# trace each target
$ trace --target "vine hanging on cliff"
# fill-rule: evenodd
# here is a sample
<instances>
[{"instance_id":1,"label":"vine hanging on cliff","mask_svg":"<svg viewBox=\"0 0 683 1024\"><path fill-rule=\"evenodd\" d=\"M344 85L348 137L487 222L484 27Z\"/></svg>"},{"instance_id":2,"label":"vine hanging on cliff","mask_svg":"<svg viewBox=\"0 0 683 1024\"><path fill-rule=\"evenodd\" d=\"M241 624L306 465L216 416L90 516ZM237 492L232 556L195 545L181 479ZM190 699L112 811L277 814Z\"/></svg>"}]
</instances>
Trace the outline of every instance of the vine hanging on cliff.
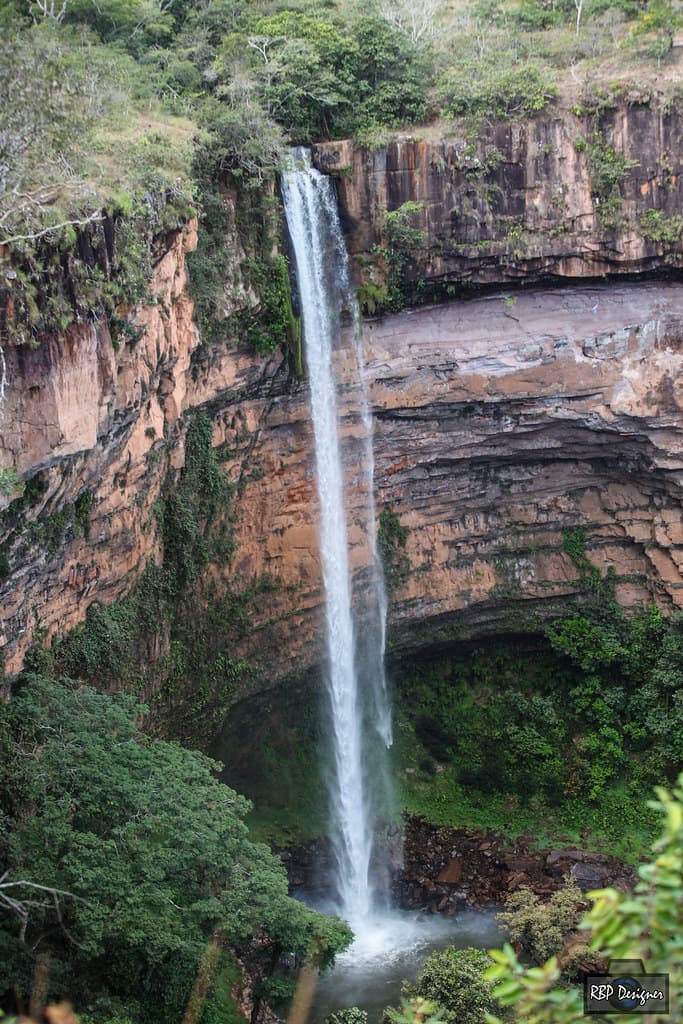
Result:
<instances>
[{"instance_id":1,"label":"vine hanging on cliff","mask_svg":"<svg viewBox=\"0 0 683 1024\"><path fill-rule=\"evenodd\" d=\"M388 505L383 508L380 514L377 536L379 551L383 566L387 590L392 591L404 585L407 580L411 567L411 562L405 551L409 533L409 528L402 524L392 505Z\"/></svg>"}]
</instances>

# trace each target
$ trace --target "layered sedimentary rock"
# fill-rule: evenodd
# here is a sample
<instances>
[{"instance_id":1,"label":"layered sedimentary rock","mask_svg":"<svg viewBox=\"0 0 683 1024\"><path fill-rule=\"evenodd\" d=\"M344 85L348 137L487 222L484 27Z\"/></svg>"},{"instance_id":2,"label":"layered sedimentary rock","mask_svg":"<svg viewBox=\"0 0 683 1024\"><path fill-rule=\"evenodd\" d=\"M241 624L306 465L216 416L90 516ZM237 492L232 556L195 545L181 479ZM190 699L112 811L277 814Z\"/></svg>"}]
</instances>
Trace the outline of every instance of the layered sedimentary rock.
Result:
<instances>
[{"instance_id":1,"label":"layered sedimentary rock","mask_svg":"<svg viewBox=\"0 0 683 1024\"><path fill-rule=\"evenodd\" d=\"M396 137L371 152L347 142L321 144L313 148L319 168L337 176L341 212L359 280L379 280L382 274L380 252L386 241L386 214L411 202L410 225L422 235L413 252L412 278L428 285L481 285L552 278L583 278L608 274L641 272L663 266L680 266L683 252L680 225L672 231L683 204L682 120L679 110L647 98L631 105L607 106L599 114L567 109L545 114L533 120L483 126L475 140L462 130L426 129L417 137Z\"/></svg>"},{"instance_id":2,"label":"layered sedimentary rock","mask_svg":"<svg viewBox=\"0 0 683 1024\"><path fill-rule=\"evenodd\" d=\"M376 443L377 484L381 502L392 502L410 532L407 544L412 570L394 605L395 643L406 646L501 628L533 628L535 615L546 615L577 592L577 569L563 549L563 531L585 530L588 556L602 572L614 571L618 600L629 606L655 600L669 606L682 604L682 517L681 346L683 342L683 289L677 285L639 284L520 293L514 303L502 296L426 309L367 325L370 379L377 418Z\"/></svg>"},{"instance_id":3,"label":"layered sedimentary rock","mask_svg":"<svg viewBox=\"0 0 683 1024\"><path fill-rule=\"evenodd\" d=\"M366 370L374 413L375 484L379 508L391 505L409 531L406 552L411 566L405 584L392 594L391 635L394 652L500 631L532 629L585 593L585 584L564 547L565 531L584 530L587 555L603 573L613 571L618 599L629 607L655 602L671 607L683 603L683 564L681 386L683 330L683 288L676 285L639 284L523 293L512 303L502 295L408 312L365 325ZM285 656L291 666L315 659L320 595L308 412L304 394L278 397L264 417L254 452L264 476L248 485L243 509L259 509L257 518L247 511L241 529L241 569L249 575L265 567L296 589L286 603L290 632L269 655L271 668ZM356 524L355 511L362 506L364 481L358 474L359 432L353 391L342 391L341 404L346 413L347 476L352 482L349 517L359 580L369 546ZM340 375L349 356L341 350Z\"/></svg>"},{"instance_id":4,"label":"layered sedimentary rock","mask_svg":"<svg viewBox=\"0 0 683 1024\"><path fill-rule=\"evenodd\" d=\"M603 571L612 566L620 599L631 606L653 600L669 606L680 604L683 531L680 509L683 434L680 425L683 287L651 283L522 293L513 304L501 295L425 309L365 324L366 366L375 418L376 489L380 508L391 503L408 531L409 574L391 602L394 645L413 648L499 629L533 628L536 618L553 614L584 589L576 569L563 549L563 529L584 528L588 555ZM157 352L155 384L116 418L102 397L117 374L95 370L107 352L116 366L106 338L93 347L92 363L73 364L73 375L90 365L95 408L110 410L99 442L92 407L81 401L82 419L61 420L63 457L54 443L33 441L33 470L39 466L62 490L44 496L55 504L89 483L96 498L89 532L53 556L28 545L24 563L6 583L3 618L10 665L16 666L35 624L61 634L82 617L92 599L111 600L125 593L157 544L152 505L161 485L159 465L148 453L157 451L165 414L172 462L183 461L179 411L202 407L212 412L216 442L231 450L227 471L243 484L237 506L237 551L226 574L247 582L266 572L281 583L257 608L240 652L260 668L262 685L319 661L321 593L311 431L306 386L292 379L282 356L264 360L220 345L190 366L194 336L188 321L186 331L156 334L174 342L164 354ZM357 474L360 433L353 391L342 389L339 402L347 415L345 453L351 486L349 520L360 582L369 547L355 521L364 500L365 480ZM46 400L32 408L32 424L44 412L45 424L35 436L44 437L57 409ZM340 375L351 350L340 349ZM23 394L15 380L15 402Z\"/></svg>"},{"instance_id":5,"label":"layered sedimentary rock","mask_svg":"<svg viewBox=\"0 0 683 1024\"><path fill-rule=\"evenodd\" d=\"M603 573L612 567L620 600L633 607L654 600L669 609L683 602L681 494L682 475L681 348L683 341L683 286L672 281L623 282L499 293L405 312L364 323L366 373L374 416L375 485L378 510L391 505L407 529L408 577L392 595L390 621L393 650L415 649L501 630L531 629L586 593L578 571L563 547L563 531L584 529L587 555ZM176 234L153 274L157 302L137 310L131 340L115 347L106 325L80 325L34 349L24 345L5 349L9 386L0 414L0 456L29 486L26 503L5 526L0 643L10 673L18 670L31 640L62 635L83 619L92 600L111 602L125 595L148 561L160 559L158 498L183 467L185 430L195 410L209 413L226 474L234 484L235 552L229 565L208 567L204 575L237 589L265 576L278 583L250 607L248 627L230 655L246 658L255 669L248 684L264 687L320 663L322 595L317 538L318 513L307 384L294 375L284 354L261 357L231 341L202 344L192 320L183 259L195 236ZM361 470L362 429L352 379L353 348L349 329L337 355L349 496L348 516L358 592L362 591L370 545L359 524L368 481ZM565 244L563 269L592 275L598 263L588 266L588 232L578 264ZM629 268L649 266L648 242L640 235L638 252L629 249ZM348 236L358 252L373 239L360 224ZM432 205L431 228L445 232L448 215ZM665 206L679 185L674 173L656 201ZM362 188L388 188L380 168ZM579 177L577 191L593 209L589 186ZM507 275L509 264L491 257L498 277ZM368 232L376 228L372 203L365 212ZM345 188L359 187L360 178L339 182L342 201ZM72 510L87 491L88 500L75 520ZM622 115L632 134L634 112ZM539 209L528 193L525 210Z\"/></svg>"}]
</instances>

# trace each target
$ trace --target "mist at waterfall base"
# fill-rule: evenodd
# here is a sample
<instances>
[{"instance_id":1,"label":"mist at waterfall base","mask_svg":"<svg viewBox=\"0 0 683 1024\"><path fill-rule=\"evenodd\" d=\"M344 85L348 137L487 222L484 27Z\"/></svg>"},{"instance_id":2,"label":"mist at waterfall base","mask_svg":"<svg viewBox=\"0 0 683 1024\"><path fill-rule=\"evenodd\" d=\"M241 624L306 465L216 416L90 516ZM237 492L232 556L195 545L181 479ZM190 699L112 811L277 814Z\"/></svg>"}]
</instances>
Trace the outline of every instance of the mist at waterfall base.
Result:
<instances>
[{"instance_id":1,"label":"mist at waterfall base","mask_svg":"<svg viewBox=\"0 0 683 1024\"><path fill-rule=\"evenodd\" d=\"M322 1024L329 1014L340 1008L356 1006L368 1012L369 1024L380 1024L386 1006L400 1006L402 982L416 982L428 955L449 946L487 948L499 948L505 939L496 922L494 910L467 910L453 918L431 915L419 920L415 913L388 912L383 919L383 926L378 925L374 949L366 939L360 950L356 944L338 957L333 968L319 979L310 1016L310 1024Z\"/></svg>"},{"instance_id":2,"label":"mist at waterfall base","mask_svg":"<svg viewBox=\"0 0 683 1024\"><path fill-rule=\"evenodd\" d=\"M328 897L306 900L322 910L341 915L352 927L356 940L320 983L313 1013L317 1021L341 1006L359 1005L378 1019L384 1006L399 999L402 979L415 979L428 953L449 944L485 946L499 941L493 913L470 911L452 919L391 910L388 862L374 836L376 825L393 813L388 751L391 745L391 710L384 669L386 598L379 560L375 521L372 419L365 387L361 329L332 180L312 167L308 151L295 150L282 176L282 196L295 263L315 442L315 467L320 516L319 540L325 598L325 716L330 748L323 772L330 806L330 831L335 867ZM351 573L348 530L351 515L355 532L365 538L366 569ZM346 477L353 476L354 489L365 495L358 508L349 510ZM345 445L340 438L340 423L352 424ZM335 377L335 358L345 368L342 380Z\"/></svg>"}]
</instances>

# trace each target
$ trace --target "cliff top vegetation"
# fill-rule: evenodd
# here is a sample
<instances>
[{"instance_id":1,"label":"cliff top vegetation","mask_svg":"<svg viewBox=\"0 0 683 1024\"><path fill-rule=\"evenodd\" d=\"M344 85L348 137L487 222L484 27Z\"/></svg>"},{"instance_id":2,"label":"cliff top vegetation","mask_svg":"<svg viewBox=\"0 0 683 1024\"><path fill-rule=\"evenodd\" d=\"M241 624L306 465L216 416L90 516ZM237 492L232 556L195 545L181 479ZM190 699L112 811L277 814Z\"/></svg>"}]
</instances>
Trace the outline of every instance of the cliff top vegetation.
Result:
<instances>
[{"instance_id":1,"label":"cliff top vegetation","mask_svg":"<svg viewBox=\"0 0 683 1024\"><path fill-rule=\"evenodd\" d=\"M258 185L277 168L284 144L351 135L370 144L390 130L428 124L439 128L460 118L471 132L479 121L533 115L560 94L578 109L610 101L647 102L658 94L676 101L679 57L676 34L681 19L671 0L477 0L456 3L445 0L374 0L370 5L353 0L118 0L102 5L90 0L0 0L0 241L21 240L101 218L105 209L129 212L144 205L150 193L162 191L182 214L201 201L205 173L230 173L243 185Z\"/></svg>"},{"instance_id":2,"label":"cliff top vegetation","mask_svg":"<svg viewBox=\"0 0 683 1024\"><path fill-rule=\"evenodd\" d=\"M113 337L147 293L157 240L200 214L199 246L188 262L196 316L205 342L216 336L249 338L259 351L270 351L285 337L297 365L300 357L285 275L272 258L282 232L279 207L269 199L285 145L351 136L369 149L382 144L391 132L408 130L420 137L453 132L472 143L486 124L535 116L555 104L589 118L619 104L674 104L679 98L677 30L681 19L673 0L375 0L145 0L0 0L0 341L35 343L81 319L109 321ZM238 234L244 252L235 295L227 294L236 251L226 238ZM612 178L621 165L616 157L606 169Z\"/></svg>"}]
</instances>

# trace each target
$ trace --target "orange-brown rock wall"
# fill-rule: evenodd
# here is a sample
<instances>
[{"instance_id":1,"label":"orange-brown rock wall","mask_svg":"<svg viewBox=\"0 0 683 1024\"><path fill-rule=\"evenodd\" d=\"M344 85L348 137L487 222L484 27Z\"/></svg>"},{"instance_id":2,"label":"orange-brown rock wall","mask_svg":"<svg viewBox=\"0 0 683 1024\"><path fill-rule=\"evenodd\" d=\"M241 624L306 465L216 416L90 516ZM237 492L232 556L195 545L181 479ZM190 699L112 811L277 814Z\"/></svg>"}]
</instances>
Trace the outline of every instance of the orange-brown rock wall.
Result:
<instances>
[{"instance_id":1,"label":"orange-brown rock wall","mask_svg":"<svg viewBox=\"0 0 683 1024\"><path fill-rule=\"evenodd\" d=\"M364 324L366 375L374 418L375 491L378 510L391 503L409 530L407 552L412 566L406 584L393 594L390 633L394 650L411 649L500 630L532 629L582 595L578 572L563 549L563 529L584 528L588 555L603 572L613 568L619 600L632 608L655 601L668 608L683 603L682 432L683 285L643 283L524 292L511 307L502 295L420 309ZM253 632L239 652L260 667L263 683L301 671L320 660L322 608L311 425L306 386L289 378L284 364L275 358L263 368L259 394L215 414L216 441L242 447L243 492L238 505L236 555L230 571L248 581L264 571L282 581L282 590L268 594L252 621ZM349 485L347 517L358 590L362 588L370 548L363 527L366 481L361 471L362 438L356 388L349 383L339 388L344 459ZM349 335L338 352L338 379L354 381Z\"/></svg>"},{"instance_id":2,"label":"orange-brown rock wall","mask_svg":"<svg viewBox=\"0 0 683 1024\"><path fill-rule=\"evenodd\" d=\"M563 549L563 530L584 528L588 555L602 571L614 570L618 599L629 607L656 601L667 607L683 604L683 522L681 511L683 456L682 403L683 287L639 284L520 293L512 308L499 296L406 313L366 327L373 404L377 411L375 446L379 503L392 503L410 532L406 549L414 568L393 605L394 639L399 647L443 641L495 629L527 629L579 593L576 569Z\"/></svg>"},{"instance_id":3,"label":"orange-brown rock wall","mask_svg":"<svg viewBox=\"0 0 683 1024\"><path fill-rule=\"evenodd\" d=\"M109 603L126 594L148 560L160 554L153 508L170 461L183 458L173 451L182 436L177 422L185 404L190 357L198 342L186 287L185 254L196 242L196 229L191 226L185 234L179 233L155 267L152 286L155 302L138 310L135 319L137 340L115 347L106 322L78 324L37 347L18 345L5 349L7 389L0 411L0 459L24 480L38 482L37 494L2 537L12 571L0 588L0 642L8 672L19 669L25 651L35 637L62 634L84 618L88 606L94 599ZM86 488L95 498L87 532L52 550L45 544L43 523L76 501Z\"/></svg>"},{"instance_id":4,"label":"orange-brown rock wall","mask_svg":"<svg viewBox=\"0 0 683 1024\"><path fill-rule=\"evenodd\" d=\"M498 630L532 629L582 595L576 570L562 548L563 529L584 528L588 555L604 571L613 568L619 598L630 607L653 601L672 608L683 602L681 359L683 340L683 285L672 282L628 282L523 290L430 306L365 323L366 378L374 419L375 488L378 510L391 503L408 529L408 580L392 597L390 633L395 652L446 643ZM267 686L314 666L321 659L322 604L313 452L307 384L294 376L283 353L262 357L228 340L202 346L193 322L185 270L185 253L194 243L193 231L177 235L154 270L154 302L136 312L139 338L115 348L105 324L79 325L36 349L20 346L5 350L9 385L0 414L0 463L42 486L23 514L24 530L13 537L8 576L0 584L0 642L9 672L17 671L33 638L61 635L83 619L92 600L110 602L126 595L149 559L161 557L156 499L184 462L184 433L193 409L209 413L226 472L234 484L235 554L229 566L207 568L205 574L239 588L266 574L280 583L255 603L246 632L231 655L247 658L255 669L248 685ZM357 589L362 590L369 547L363 524L367 481L361 470L362 439L350 336L345 336L338 353L345 464L349 483L348 518ZM88 535L70 536L54 551L29 527L74 502L86 487L93 495Z\"/></svg>"}]
</instances>

